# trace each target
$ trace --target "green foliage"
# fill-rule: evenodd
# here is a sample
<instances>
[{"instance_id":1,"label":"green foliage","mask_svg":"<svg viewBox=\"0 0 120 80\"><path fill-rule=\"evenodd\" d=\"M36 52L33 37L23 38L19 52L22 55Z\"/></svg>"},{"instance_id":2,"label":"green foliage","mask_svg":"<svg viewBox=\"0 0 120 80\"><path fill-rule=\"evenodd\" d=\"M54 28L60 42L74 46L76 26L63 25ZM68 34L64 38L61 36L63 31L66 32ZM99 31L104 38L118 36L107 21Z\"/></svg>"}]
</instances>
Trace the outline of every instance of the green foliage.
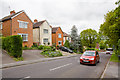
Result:
<instances>
[{"instance_id":1,"label":"green foliage","mask_svg":"<svg viewBox=\"0 0 120 80\"><path fill-rule=\"evenodd\" d=\"M120 38L118 41L118 53L120 56Z\"/></svg>"},{"instance_id":2,"label":"green foliage","mask_svg":"<svg viewBox=\"0 0 120 80\"><path fill-rule=\"evenodd\" d=\"M120 62L118 55L114 53L114 55L113 53L110 59L110 61L115 62Z\"/></svg>"},{"instance_id":3,"label":"green foliage","mask_svg":"<svg viewBox=\"0 0 120 80\"><path fill-rule=\"evenodd\" d=\"M37 43L35 43L31 46L34 47L38 47Z\"/></svg>"},{"instance_id":4,"label":"green foliage","mask_svg":"<svg viewBox=\"0 0 120 80\"><path fill-rule=\"evenodd\" d=\"M76 53L78 54L82 54L84 53L78 52Z\"/></svg>"},{"instance_id":5,"label":"green foliage","mask_svg":"<svg viewBox=\"0 0 120 80\"><path fill-rule=\"evenodd\" d=\"M51 51L56 51L56 48L53 46L51 46Z\"/></svg>"},{"instance_id":6,"label":"green foliage","mask_svg":"<svg viewBox=\"0 0 120 80\"><path fill-rule=\"evenodd\" d=\"M100 45L100 49L105 49L106 47L105 43L106 42L102 41L98 44Z\"/></svg>"},{"instance_id":7,"label":"green foliage","mask_svg":"<svg viewBox=\"0 0 120 80\"><path fill-rule=\"evenodd\" d=\"M16 58L22 57L22 39L20 35L13 35L15 36L10 36L3 38L2 39L2 43L3 41L2 45L3 43L2 48L6 50L10 56L12 56Z\"/></svg>"},{"instance_id":8,"label":"green foliage","mask_svg":"<svg viewBox=\"0 0 120 80\"><path fill-rule=\"evenodd\" d=\"M62 56L62 53L59 51L43 51L41 54L48 57L55 57Z\"/></svg>"},{"instance_id":9,"label":"green foliage","mask_svg":"<svg viewBox=\"0 0 120 80\"><path fill-rule=\"evenodd\" d=\"M51 51L51 47L49 46L45 46L44 45L43 50L47 51Z\"/></svg>"},{"instance_id":10,"label":"green foliage","mask_svg":"<svg viewBox=\"0 0 120 80\"><path fill-rule=\"evenodd\" d=\"M65 47L70 48L70 44L68 40L66 40L64 45Z\"/></svg>"},{"instance_id":11,"label":"green foliage","mask_svg":"<svg viewBox=\"0 0 120 80\"><path fill-rule=\"evenodd\" d=\"M24 60L23 57L18 57L20 58L12 58L16 61L23 61Z\"/></svg>"},{"instance_id":12,"label":"green foliage","mask_svg":"<svg viewBox=\"0 0 120 80\"><path fill-rule=\"evenodd\" d=\"M83 30L80 34L81 41L83 46L86 46L91 48L92 46L94 48L96 45L97 32L95 30L89 29L85 29L87 30Z\"/></svg>"},{"instance_id":13,"label":"green foliage","mask_svg":"<svg viewBox=\"0 0 120 80\"><path fill-rule=\"evenodd\" d=\"M87 48L84 50L92 50L99 51L99 49L93 48Z\"/></svg>"},{"instance_id":14,"label":"green foliage","mask_svg":"<svg viewBox=\"0 0 120 80\"><path fill-rule=\"evenodd\" d=\"M120 1L120 0L117 2L115 3L117 3L118 7L116 7L116 9L109 12L105 15L105 21L102 25L101 23L100 29L101 33L102 31L104 35L107 36L109 36L107 37L111 40L110 41L109 43L115 46L115 47L117 51L117 45L118 41L120 38L120 5L118 5L118 4Z\"/></svg>"},{"instance_id":15,"label":"green foliage","mask_svg":"<svg viewBox=\"0 0 120 80\"><path fill-rule=\"evenodd\" d=\"M41 45L37 47L39 48L37 49L41 50L45 47L42 45Z\"/></svg>"}]
</instances>

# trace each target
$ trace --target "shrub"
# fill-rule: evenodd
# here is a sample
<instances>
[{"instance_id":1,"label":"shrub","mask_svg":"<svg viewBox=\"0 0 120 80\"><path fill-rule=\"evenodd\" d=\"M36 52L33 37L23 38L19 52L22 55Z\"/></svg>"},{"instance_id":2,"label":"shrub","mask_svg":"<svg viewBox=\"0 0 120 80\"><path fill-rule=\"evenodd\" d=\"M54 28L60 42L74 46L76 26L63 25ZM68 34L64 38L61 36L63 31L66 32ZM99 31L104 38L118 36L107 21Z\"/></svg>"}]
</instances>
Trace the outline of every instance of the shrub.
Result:
<instances>
[{"instance_id":1,"label":"shrub","mask_svg":"<svg viewBox=\"0 0 120 80\"><path fill-rule=\"evenodd\" d=\"M66 40L64 45L65 47L70 48L70 44L68 40Z\"/></svg>"},{"instance_id":2,"label":"shrub","mask_svg":"<svg viewBox=\"0 0 120 80\"><path fill-rule=\"evenodd\" d=\"M2 39L3 43L2 47L3 45L3 49L5 49L8 53L9 55L14 57L17 58L22 56L22 39L20 35L16 35L12 36L9 36Z\"/></svg>"},{"instance_id":3,"label":"shrub","mask_svg":"<svg viewBox=\"0 0 120 80\"><path fill-rule=\"evenodd\" d=\"M51 51L55 51L57 49L53 46L51 46Z\"/></svg>"},{"instance_id":4,"label":"shrub","mask_svg":"<svg viewBox=\"0 0 120 80\"><path fill-rule=\"evenodd\" d=\"M43 49L49 51L51 50L51 47L49 46L44 46Z\"/></svg>"},{"instance_id":5,"label":"shrub","mask_svg":"<svg viewBox=\"0 0 120 80\"><path fill-rule=\"evenodd\" d=\"M37 47L39 48L37 49L41 50L45 47L42 45L41 45Z\"/></svg>"},{"instance_id":6,"label":"shrub","mask_svg":"<svg viewBox=\"0 0 120 80\"><path fill-rule=\"evenodd\" d=\"M34 47L38 47L37 43L35 43L31 46Z\"/></svg>"}]
</instances>

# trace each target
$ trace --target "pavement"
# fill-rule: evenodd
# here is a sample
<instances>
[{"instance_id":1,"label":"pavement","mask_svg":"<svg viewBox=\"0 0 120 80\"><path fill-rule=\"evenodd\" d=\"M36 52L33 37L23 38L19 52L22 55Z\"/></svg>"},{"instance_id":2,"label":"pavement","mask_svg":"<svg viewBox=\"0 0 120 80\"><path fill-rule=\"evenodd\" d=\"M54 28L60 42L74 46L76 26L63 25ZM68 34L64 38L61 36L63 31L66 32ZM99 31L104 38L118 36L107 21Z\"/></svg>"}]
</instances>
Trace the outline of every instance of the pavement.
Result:
<instances>
[{"instance_id":1,"label":"pavement","mask_svg":"<svg viewBox=\"0 0 120 80\"><path fill-rule=\"evenodd\" d=\"M109 61L107 66L106 69L105 74L104 72L103 78L118 78L118 67L119 67L117 62L113 62Z\"/></svg>"}]
</instances>

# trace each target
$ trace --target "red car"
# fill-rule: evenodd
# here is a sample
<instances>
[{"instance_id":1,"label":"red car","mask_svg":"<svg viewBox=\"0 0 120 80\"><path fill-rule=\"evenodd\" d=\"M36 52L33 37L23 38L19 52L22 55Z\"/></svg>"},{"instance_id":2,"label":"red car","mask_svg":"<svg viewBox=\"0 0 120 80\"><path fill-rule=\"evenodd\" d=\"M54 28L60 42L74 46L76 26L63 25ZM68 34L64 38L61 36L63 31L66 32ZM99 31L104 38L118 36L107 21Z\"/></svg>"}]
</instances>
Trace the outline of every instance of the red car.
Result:
<instances>
[{"instance_id":1,"label":"red car","mask_svg":"<svg viewBox=\"0 0 120 80\"><path fill-rule=\"evenodd\" d=\"M99 53L96 51L85 51L80 58L80 64L93 64L95 65L99 62L100 58Z\"/></svg>"}]
</instances>

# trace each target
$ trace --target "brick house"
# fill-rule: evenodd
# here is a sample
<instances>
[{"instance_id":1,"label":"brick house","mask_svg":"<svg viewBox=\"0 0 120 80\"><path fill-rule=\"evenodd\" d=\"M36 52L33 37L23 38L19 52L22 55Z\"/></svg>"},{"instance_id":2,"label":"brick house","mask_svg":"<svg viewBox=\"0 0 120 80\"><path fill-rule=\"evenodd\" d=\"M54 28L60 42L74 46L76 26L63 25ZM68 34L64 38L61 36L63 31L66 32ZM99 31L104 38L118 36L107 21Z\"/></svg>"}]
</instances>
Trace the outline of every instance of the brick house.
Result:
<instances>
[{"instance_id":1,"label":"brick house","mask_svg":"<svg viewBox=\"0 0 120 80\"><path fill-rule=\"evenodd\" d=\"M15 12L14 10L9 13L11 14L5 17L0 20L2 28L2 34L4 37L12 35L21 35L21 36L23 39L23 46L28 45L26 46L31 47L33 44L33 23L29 17L27 15L24 10L20 11L16 13Z\"/></svg>"},{"instance_id":2,"label":"brick house","mask_svg":"<svg viewBox=\"0 0 120 80\"><path fill-rule=\"evenodd\" d=\"M55 27L53 28L52 29L52 44L55 44L56 46L59 45L59 46L63 46L63 32L61 28L59 27Z\"/></svg>"},{"instance_id":3,"label":"brick house","mask_svg":"<svg viewBox=\"0 0 120 80\"><path fill-rule=\"evenodd\" d=\"M46 20L40 21L38 22L35 18L33 26L33 43L37 43L39 45L52 45L52 28Z\"/></svg>"},{"instance_id":4,"label":"brick house","mask_svg":"<svg viewBox=\"0 0 120 80\"><path fill-rule=\"evenodd\" d=\"M70 35L66 34L68 33L63 32L63 45L67 39L69 42L71 42L71 38Z\"/></svg>"}]
</instances>

